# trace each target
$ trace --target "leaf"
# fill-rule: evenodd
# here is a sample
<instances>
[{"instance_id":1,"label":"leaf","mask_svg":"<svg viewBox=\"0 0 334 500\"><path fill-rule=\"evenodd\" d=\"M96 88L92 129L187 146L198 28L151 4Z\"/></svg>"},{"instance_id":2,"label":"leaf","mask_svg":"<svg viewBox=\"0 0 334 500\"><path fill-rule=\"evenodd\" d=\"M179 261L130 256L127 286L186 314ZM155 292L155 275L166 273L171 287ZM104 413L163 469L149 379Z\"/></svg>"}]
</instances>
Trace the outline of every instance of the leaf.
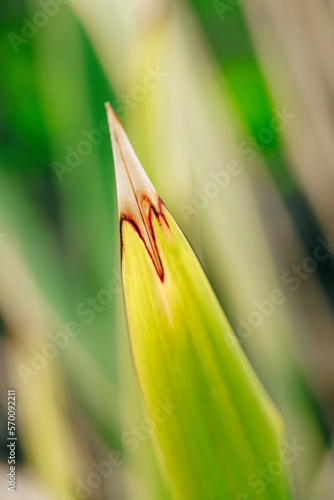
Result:
<instances>
[{"instance_id":1,"label":"leaf","mask_svg":"<svg viewBox=\"0 0 334 500\"><path fill-rule=\"evenodd\" d=\"M255 498L262 500L283 500L288 498L286 476L280 455L282 444L282 423L277 411L257 378L239 345L197 258L177 224L159 197L143 169L116 115L107 102L106 106L111 134L117 185L121 236L123 288L133 359L140 388L160 452L175 498L185 500L248 500ZM279 461L280 472L274 476L270 472L272 463Z\"/></svg>"}]
</instances>

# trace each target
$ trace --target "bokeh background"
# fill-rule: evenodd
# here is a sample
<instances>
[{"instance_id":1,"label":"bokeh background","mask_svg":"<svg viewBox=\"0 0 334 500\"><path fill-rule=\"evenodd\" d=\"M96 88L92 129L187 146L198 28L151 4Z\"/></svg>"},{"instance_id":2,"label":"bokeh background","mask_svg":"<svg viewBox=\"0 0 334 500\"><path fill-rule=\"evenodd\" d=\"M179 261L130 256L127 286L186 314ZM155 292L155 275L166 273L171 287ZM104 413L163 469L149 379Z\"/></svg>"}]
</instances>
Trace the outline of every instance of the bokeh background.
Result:
<instances>
[{"instance_id":1,"label":"bokeh background","mask_svg":"<svg viewBox=\"0 0 334 500\"><path fill-rule=\"evenodd\" d=\"M17 499L170 500L169 486L158 466L151 434L143 424L145 418L131 362L121 290L117 207L112 156L103 103L110 101L120 117L139 158L161 196L194 247L227 314L256 371L285 419L287 442L301 447L290 468L295 499L329 500L333 499L334 345L334 105L334 3L330 0L212 0L94 0L12 0L1 5L0 172L1 453L1 499L11 498L7 488L7 388L17 389Z\"/></svg>"}]
</instances>

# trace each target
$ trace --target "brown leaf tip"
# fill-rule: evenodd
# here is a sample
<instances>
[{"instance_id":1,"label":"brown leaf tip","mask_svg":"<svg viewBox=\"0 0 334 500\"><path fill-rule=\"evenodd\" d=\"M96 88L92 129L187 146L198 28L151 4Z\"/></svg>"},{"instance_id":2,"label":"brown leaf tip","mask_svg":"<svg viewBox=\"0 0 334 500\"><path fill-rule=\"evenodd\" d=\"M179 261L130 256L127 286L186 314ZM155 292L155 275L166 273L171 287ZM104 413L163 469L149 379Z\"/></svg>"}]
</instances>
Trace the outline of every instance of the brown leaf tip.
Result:
<instances>
[{"instance_id":1,"label":"brown leaf tip","mask_svg":"<svg viewBox=\"0 0 334 500\"><path fill-rule=\"evenodd\" d=\"M164 271L157 245L152 223L152 218L154 214L157 218L160 225L165 231L170 233L168 224L163 213L162 208L163 204L155 189L147 176L138 159L127 136L121 123L109 103L105 103L110 131L114 161L116 178L121 235L122 239L122 224L124 220L129 221L133 226L144 243L161 281L164 279ZM121 240L123 249L124 242Z\"/></svg>"}]
</instances>

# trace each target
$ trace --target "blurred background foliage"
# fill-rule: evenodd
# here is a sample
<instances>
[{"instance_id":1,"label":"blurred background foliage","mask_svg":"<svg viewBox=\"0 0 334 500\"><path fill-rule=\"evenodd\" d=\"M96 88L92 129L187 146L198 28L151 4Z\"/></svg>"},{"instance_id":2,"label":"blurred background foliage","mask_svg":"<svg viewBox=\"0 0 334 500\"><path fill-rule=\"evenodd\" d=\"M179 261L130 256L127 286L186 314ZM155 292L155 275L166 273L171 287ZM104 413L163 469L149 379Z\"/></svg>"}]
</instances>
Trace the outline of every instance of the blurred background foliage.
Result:
<instances>
[{"instance_id":1,"label":"blurred background foliage","mask_svg":"<svg viewBox=\"0 0 334 500\"><path fill-rule=\"evenodd\" d=\"M333 95L334 7L331 0L284 0L222 1L122 0L13 0L2 5L0 24L0 54L2 77L0 84L0 192L1 423L1 487L6 499L6 388L17 388L19 483L17 498L70 498L159 500L172 498L167 483L158 468L149 435L134 430L144 418L129 352L120 283L118 219L111 151L103 103L109 99L116 109L148 175L195 249L224 308L260 378L285 418L288 442L296 441L304 450L292 464L291 480L296 499L331 500L333 491L334 347L334 269L333 265L334 119ZM93 465L109 461L112 450L120 450L123 460L104 478ZM280 306L268 301L274 288L284 296ZM238 175L226 175L230 161L237 162ZM322 254L321 261L314 252L322 240ZM224 182L211 184L217 173Z\"/></svg>"}]
</instances>

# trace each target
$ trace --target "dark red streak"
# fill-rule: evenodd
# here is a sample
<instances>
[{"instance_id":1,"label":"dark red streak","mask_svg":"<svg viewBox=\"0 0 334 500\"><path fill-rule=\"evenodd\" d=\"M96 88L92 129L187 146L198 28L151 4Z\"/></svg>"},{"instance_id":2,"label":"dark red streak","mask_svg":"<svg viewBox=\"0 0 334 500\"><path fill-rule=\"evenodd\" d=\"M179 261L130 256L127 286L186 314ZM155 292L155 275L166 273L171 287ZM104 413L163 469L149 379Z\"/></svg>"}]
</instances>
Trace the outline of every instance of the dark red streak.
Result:
<instances>
[{"instance_id":1,"label":"dark red streak","mask_svg":"<svg viewBox=\"0 0 334 500\"><path fill-rule=\"evenodd\" d=\"M124 221L129 222L134 228L143 242L150 257L159 277L163 284L165 275L159 251L157 245L154 231L153 230L152 216L153 211L161 227L160 215L169 229L169 225L161 209L161 205L165 206L159 197L159 205L160 209L159 214L151 203L149 199L145 197L145 200L150 203L149 214L149 226L151 234L155 247L161 265L162 271L162 275L160 276L155 264L153 257L150 252L140 231L136 223L133 219L129 214L120 214L120 231L121 253L121 260L123 257L123 247L124 245L122 233L122 225Z\"/></svg>"}]
</instances>

